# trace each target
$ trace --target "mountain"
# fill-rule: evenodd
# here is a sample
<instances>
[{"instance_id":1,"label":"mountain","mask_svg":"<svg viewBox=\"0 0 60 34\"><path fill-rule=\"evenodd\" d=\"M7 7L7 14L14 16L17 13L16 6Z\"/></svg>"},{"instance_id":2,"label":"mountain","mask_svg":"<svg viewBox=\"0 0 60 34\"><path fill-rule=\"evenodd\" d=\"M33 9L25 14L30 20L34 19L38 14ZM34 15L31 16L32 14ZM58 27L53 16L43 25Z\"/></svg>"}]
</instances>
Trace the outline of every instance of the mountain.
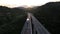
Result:
<instances>
[{"instance_id":1,"label":"mountain","mask_svg":"<svg viewBox=\"0 0 60 34\"><path fill-rule=\"evenodd\" d=\"M46 27L48 31L52 33L50 34L60 34L60 2L50 2L48 3L44 4L46 5L38 6L37 8L33 10L34 12L33 13L36 18L45 26L45 29Z\"/></svg>"},{"instance_id":2,"label":"mountain","mask_svg":"<svg viewBox=\"0 0 60 34\"><path fill-rule=\"evenodd\" d=\"M24 24L26 19L26 15L23 9L13 8L9 8L4 6L0 6L0 34L20 34L20 32Z\"/></svg>"}]
</instances>

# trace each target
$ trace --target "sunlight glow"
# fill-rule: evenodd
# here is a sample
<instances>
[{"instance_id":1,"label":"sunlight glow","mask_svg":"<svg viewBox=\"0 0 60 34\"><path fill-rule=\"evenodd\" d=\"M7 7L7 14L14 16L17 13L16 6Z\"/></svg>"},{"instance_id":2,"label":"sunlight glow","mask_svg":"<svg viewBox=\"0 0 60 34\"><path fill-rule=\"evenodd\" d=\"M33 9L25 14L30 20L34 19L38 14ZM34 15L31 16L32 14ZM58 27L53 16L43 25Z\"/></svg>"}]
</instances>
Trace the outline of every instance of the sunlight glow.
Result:
<instances>
[{"instance_id":1,"label":"sunlight glow","mask_svg":"<svg viewBox=\"0 0 60 34\"><path fill-rule=\"evenodd\" d=\"M48 2L55 1L60 1L60 0L0 0L0 5L10 7L16 7L26 5L25 8L27 6L28 7L35 6L39 6L44 4Z\"/></svg>"}]
</instances>

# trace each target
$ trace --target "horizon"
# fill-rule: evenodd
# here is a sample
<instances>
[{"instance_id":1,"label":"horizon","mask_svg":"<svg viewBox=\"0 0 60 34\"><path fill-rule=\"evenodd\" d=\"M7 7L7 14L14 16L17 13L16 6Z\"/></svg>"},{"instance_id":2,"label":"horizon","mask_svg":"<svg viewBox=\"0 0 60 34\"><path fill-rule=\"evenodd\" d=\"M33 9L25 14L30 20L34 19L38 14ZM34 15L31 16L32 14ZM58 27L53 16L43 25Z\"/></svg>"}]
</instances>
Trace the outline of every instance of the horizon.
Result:
<instances>
[{"instance_id":1,"label":"horizon","mask_svg":"<svg viewBox=\"0 0 60 34\"><path fill-rule=\"evenodd\" d=\"M4 6L12 8L15 7L24 7L28 8L29 7L40 6L45 4L49 2L55 2L60 1L60 0L24 0L26 1L22 0L0 0L0 6Z\"/></svg>"}]
</instances>

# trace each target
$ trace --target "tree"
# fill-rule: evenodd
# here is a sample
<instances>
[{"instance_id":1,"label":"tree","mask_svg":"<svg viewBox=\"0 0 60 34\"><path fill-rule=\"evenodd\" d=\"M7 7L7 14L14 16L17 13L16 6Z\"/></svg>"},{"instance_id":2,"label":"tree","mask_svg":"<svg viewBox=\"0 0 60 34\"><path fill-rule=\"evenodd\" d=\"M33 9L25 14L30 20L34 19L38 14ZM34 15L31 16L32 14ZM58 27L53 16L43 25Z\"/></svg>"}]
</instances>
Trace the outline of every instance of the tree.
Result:
<instances>
[{"instance_id":1,"label":"tree","mask_svg":"<svg viewBox=\"0 0 60 34\"><path fill-rule=\"evenodd\" d=\"M45 5L39 6L35 9L33 10L36 12L33 13L36 18L48 29L48 31L52 33L53 34L60 34L60 30L59 32L60 28L59 25L60 27L60 2L50 2L46 4Z\"/></svg>"},{"instance_id":2,"label":"tree","mask_svg":"<svg viewBox=\"0 0 60 34\"><path fill-rule=\"evenodd\" d=\"M20 34L20 32L25 22L27 16L26 15L23 9L13 8L9 8L4 6L0 6L0 34Z\"/></svg>"}]
</instances>

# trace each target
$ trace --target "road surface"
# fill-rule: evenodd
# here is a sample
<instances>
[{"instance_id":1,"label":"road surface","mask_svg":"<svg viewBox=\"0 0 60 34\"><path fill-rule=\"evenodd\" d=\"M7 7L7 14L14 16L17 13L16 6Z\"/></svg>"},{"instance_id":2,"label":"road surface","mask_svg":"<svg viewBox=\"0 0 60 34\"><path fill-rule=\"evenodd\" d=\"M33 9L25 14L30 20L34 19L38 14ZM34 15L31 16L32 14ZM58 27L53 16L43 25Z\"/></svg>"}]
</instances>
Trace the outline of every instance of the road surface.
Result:
<instances>
[{"instance_id":1,"label":"road surface","mask_svg":"<svg viewBox=\"0 0 60 34\"><path fill-rule=\"evenodd\" d=\"M46 30L48 29L44 29L46 28L34 17L31 13L28 13L28 17L26 21L22 31L21 34L51 34Z\"/></svg>"}]
</instances>

